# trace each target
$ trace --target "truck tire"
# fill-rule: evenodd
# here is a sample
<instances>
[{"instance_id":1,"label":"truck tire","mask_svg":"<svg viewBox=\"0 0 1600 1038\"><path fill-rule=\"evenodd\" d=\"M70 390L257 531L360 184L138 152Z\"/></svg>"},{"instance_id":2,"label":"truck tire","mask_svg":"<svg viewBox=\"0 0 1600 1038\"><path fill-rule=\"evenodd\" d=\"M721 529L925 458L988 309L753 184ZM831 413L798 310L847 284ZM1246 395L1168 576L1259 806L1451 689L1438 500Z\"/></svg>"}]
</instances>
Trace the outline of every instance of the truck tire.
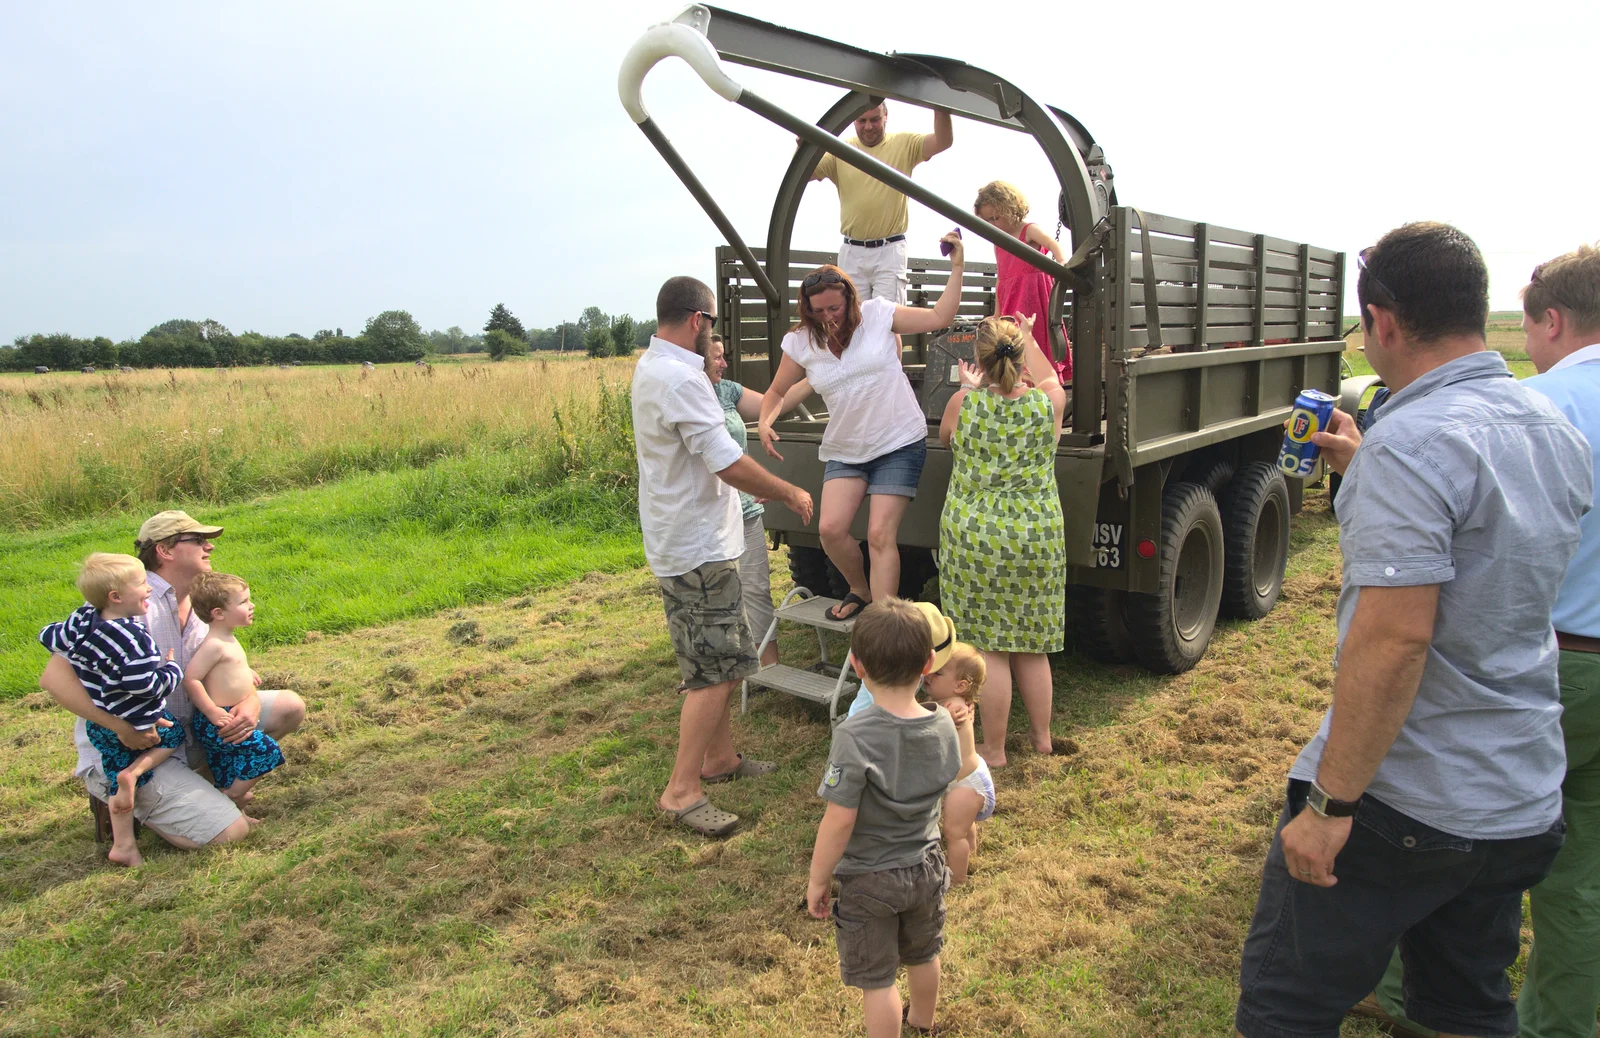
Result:
<instances>
[{"instance_id":1,"label":"truck tire","mask_svg":"<svg viewBox=\"0 0 1600 1038\"><path fill-rule=\"evenodd\" d=\"M1281 594L1289 544L1289 495L1284 476L1274 464L1257 462L1247 465L1227 486L1221 502L1224 538L1223 615L1249 620L1259 620L1272 610Z\"/></svg>"},{"instance_id":2,"label":"truck tire","mask_svg":"<svg viewBox=\"0 0 1600 1038\"><path fill-rule=\"evenodd\" d=\"M1108 664L1127 663L1134 659L1135 645L1126 619L1127 593L1119 589L1108 589L1084 585L1071 585L1067 595L1068 640L1074 642L1090 658Z\"/></svg>"},{"instance_id":3,"label":"truck tire","mask_svg":"<svg viewBox=\"0 0 1600 1038\"><path fill-rule=\"evenodd\" d=\"M815 596L826 596L830 594L829 573L830 565L824 552L820 547L812 547L790 544L788 562L791 579L795 586L805 588Z\"/></svg>"},{"instance_id":4,"label":"truck tire","mask_svg":"<svg viewBox=\"0 0 1600 1038\"><path fill-rule=\"evenodd\" d=\"M926 583L938 572L932 549L901 546L899 550L900 558L900 575L896 593L899 597L914 601L921 600ZM840 572L821 550L817 549L826 561L827 584L822 585L827 589L823 592L841 600L849 591L849 585ZM859 544L862 555L864 572L870 583L871 571L871 561L867 543L862 540Z\"/></svg>"},{"instance_id":5,"label":"truck tire","mask_svg":"<svg viewBox=\"0 0 1600 1038\"><path fill-rule=\"evenodd\" d=\"M1160 589L1151 593L1129 593L1126 615L1138 662L1156 673L1180 673L1193 667L1203 654L1214 629L1222 594L1224 559L1224 542L1221 516L1214 495L1202 484L1178 481L1164 489L1162 531L1159 552Z\"/></svg>"},{"instance_id":6,"label":"truck tire","mask_svg":"<svg viewBox=\"0 0 1600 1038\"><path fill-rule=\"evenodd\" d=\"M1235 465L1232 461L1223 459L1214 459L1198 472L1192 480L1205 486L1220 499L1224 489L1235 474Z\"/></svg>"}]
</instances>

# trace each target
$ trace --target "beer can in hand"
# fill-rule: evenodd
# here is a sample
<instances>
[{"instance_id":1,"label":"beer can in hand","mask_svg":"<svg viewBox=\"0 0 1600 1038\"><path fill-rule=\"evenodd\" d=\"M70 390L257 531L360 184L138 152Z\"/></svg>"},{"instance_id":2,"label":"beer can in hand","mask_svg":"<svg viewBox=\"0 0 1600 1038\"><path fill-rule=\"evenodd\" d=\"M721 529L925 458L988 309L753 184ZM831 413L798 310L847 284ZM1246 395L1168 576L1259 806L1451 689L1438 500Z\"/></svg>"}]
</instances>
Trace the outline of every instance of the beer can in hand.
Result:
<instances>
[{"instance_id":1,"label":"beer can in hand","mask_svg":"<svg viewBox=\"0 0 1600 1038\"><path fill-rule=\"evenodd\" d=\"M1288 476L1304 479L1312 475L1321 450L1312 440L1314 434L1328 429L1337 402L1331 395L1317 390L1303 390L1296 399L1293 412L1289 420L1279 457L1279 468Z\"/></svg>"}]
</instances>

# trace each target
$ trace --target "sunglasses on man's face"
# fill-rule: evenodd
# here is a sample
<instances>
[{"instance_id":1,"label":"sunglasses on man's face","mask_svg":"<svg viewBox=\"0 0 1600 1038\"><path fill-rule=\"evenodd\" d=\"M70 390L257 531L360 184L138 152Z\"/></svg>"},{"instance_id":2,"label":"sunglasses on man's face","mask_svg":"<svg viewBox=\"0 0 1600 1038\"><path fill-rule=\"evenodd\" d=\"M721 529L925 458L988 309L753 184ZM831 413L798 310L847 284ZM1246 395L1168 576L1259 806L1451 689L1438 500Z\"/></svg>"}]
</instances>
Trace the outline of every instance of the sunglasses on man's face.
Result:
<instances>
[{"instance_id":1,"label":"sunglasses on man's face","mask_svg":"<svg viewBox=\"0 0 1600 1038\"><path fill-rule=\"evenodd\" d=\"M175 544L189 543L202 545L208 542L209 538L198 535L183 535L176 538Z\"/></svg>"},{"instance_id":2,"label":"sunglasses on man's face","mask_svg":"<svg viewBox=\"0 0 1600 1038\"><path fill-rule=\"evenodd\" d=\"M706 323L714 323L716 319L714 314L695 308L687 308L686 306L685 311L695 314L699 314Z\"/></svg>"}]
</instances>

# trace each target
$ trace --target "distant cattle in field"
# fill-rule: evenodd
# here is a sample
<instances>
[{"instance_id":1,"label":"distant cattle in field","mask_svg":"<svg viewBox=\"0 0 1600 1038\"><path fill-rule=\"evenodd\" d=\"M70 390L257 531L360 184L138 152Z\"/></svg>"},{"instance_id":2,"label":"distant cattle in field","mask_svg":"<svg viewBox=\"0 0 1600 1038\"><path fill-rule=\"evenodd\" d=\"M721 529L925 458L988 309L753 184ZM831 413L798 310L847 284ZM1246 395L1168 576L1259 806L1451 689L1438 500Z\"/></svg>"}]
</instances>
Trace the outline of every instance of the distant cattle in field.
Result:
<instances>
[{"instance_id":1,"label":"distant cattle in field","mask_svg":"<svg viewBox=\"0 0 1600 1038\"><path fill-rule=\"evenodd\" d=\"M92 365L85 365L80 369L83 374L92 374L96 372L96 368Z\"/></svg>"},{"instance_id":2,"label":"distant cattle in field","mask_svg":"<svg viewBox=\"0 0 1600 1038\"><path fill-rule=\"evenodd\" d=\"M117 368L120 373L133 373L134 369L129 366L124 365Z\"/></svg>"},{"instance_id":3,"label":"distant cattle in field","mask_svg":"<svg viewBox=\"0 0 1600 1038\"><path fill-rule=\"evenodd\" d=\"M363 370L374 370L375 366L373 362L368 361L364 361L360 364Z\"/></svg>"},{"instance_id":4,"label":"distant cattle in field","mask_svg":"<svg viewBox=\"0 0 1600 1038\"><path fill-rule=\"evenodd\" d=\"M278 365L279 369L284 370L292 370L293 365L289 363L282 363Z\"/></svg>"},{"instance_id":5,"label":"distant cattle in field","mask_svg":"<svg viewBox=\"0 0 1600 1038\"><path fill-rule=\"evenodd\" d=\"M414 366L420 368L424 368L429 366L428 362L424 359L419 358L414 362Z\"/></svg>"},{"instance_id":6,"label":"distant cattle in field","mask_svg":"<svg viewBox=\"0 0 1600 1038\"><path fill-rule=\"evenodd\" d=\"M51 369L46 366L36 366L34 370L34 374L48 374Z\"/></svg>"},{"instance_id":7,"label":"distant cattle in field","mask_svg":"<svg viewBox=\"0 0 1600 1038\"><path fill-rule=\"evenodd\" d=\"M291 367L297 367L302 366L302 361L298 360L293 360L290 364Z\"/></svg>"}]
</instances>

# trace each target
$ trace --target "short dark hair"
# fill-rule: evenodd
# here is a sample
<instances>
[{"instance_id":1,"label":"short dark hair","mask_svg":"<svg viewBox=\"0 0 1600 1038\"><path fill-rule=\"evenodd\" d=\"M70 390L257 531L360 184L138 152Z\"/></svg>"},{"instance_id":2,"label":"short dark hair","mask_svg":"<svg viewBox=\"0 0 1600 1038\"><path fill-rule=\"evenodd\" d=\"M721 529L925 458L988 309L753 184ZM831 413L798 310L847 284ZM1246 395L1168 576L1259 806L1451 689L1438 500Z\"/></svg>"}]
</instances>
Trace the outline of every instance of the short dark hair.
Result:
<instances>
[{"instance_id":1,"label":"short dark hair","mask_svg":"<svg viewBox=\"0 0 1600 1038\"><path fill-rule=\"evenodd\" d=\"M851 652L872 679L894 687L912 684L921 676L933 650L932 637L927 618L911 603L901 598L887 597L874 602L861 611L851 634Z\"/></svg>"},{"instance_id":2,"label":"short dark hair","mask_svg":"<svg viewBox=\"0 0 1600 1038\"><path fill-rule=\"evenodd\" d=\"M659 290L656 302L656 314L658 326L678 326L686 322L692 312L699 311L711 312L715 302L713 293L707 285L695 278L687 276L675 276L667 280Z\"/></svg>"},{"instance_id":3,"label":"short dark hair","mask_svg":"<svg viewBox=\"0 0 1600 1038\"><path fill-rule=\"evenodd\" d=\"M1453 335L1485 336L1488 312L1488 272L1480 251L1471 238L1455 227L1439 222L1424 221L1406 224L1389 232L1365 253L1365 266L1358 275L1357 294L1364 328L1370 327L1369 304L1392 310L1405 336L1423 346Z\"/></svg>"}]
</instances>

